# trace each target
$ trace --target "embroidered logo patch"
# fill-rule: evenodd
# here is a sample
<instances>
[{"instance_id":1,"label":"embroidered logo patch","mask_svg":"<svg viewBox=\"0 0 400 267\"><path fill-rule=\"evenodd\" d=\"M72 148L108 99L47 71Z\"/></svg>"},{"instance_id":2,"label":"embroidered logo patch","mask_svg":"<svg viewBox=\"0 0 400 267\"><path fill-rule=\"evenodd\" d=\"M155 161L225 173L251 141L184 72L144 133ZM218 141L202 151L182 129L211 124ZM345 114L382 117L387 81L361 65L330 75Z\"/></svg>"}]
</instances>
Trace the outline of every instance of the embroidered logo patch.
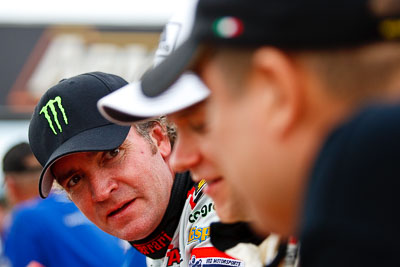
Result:
<instances>
[{"instance_id":1,"label":"embroidered logo patch","mask_svg":"<svg viewBox=\"0 0 400 267\"><path fill-rule=\"evenodd\" d=\"M65 110L62 104L62 101L60 96L58 96L53 99L51 99L47 102L45 106L42 107L39 114L43 113L49 125L49 126L54 134L57 135L57 130L61 133L63 130L58 118L57 107L61 114L65 125L68 125L68 119L66 115ZM50 112L51 114L53 116L50 116ZM57 128L56 130L55 126L55 124Z\"/></svg>"}]
</instances>

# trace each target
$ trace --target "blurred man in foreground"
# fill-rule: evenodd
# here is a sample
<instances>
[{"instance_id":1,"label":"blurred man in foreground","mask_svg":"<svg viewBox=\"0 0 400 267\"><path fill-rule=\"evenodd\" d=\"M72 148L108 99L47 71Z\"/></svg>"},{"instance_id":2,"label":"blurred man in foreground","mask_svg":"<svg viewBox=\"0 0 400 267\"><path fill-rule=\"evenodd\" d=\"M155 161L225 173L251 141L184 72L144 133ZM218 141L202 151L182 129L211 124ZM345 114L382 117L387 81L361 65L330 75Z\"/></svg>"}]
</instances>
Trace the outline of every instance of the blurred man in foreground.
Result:
<instances>
[{"instance_id":1,"label":"blurred man in foreground","mask_svg":"<svg viewBox=\"0 0 400 267\"><path fill-rule=\"evenodd\" d=\"M398 225L399 219L393 205L396 199L392 191L396 170L390 171L387 193L378 206L360 200L370 198L367 193L380 178L376 170L365 177L369 186L358 195L345 194L345 200L325 199L314 186L326 190L330 187L321 185L339 183L344 178L356 193L357 185L364 181L361 176L355 174L360 166L374 166L370 164L357 164L351 171L343 173L346 168L340 165L340 154L325 152L324 141L335 128L354 116L356 123L366 115L357 113L360 108L373 102L385 102L399 98L400 46L396 41L400 36L400 9L398 1L243 1L221 1L201 0L197 8L196 18L191 37L161 63L144 76L141 83L143 93L149 97L168 95L168 89L185 69L190 69L198 74L211 91L211 97L207 108L210 133L208 146L220 171L246 203L258 229L266 232L275 231L286 235L300 233L304 198L308 197L302 234L305 266L352 266L356 263L366 266L393 262L399 231L393 225ZM365 111L372 116L395 117L396 108L379 112L373 108ZM381 140L384 136L368 139L370 132L364 130L362 140ZM366 224L369 231L354 231L354 225L360 226ZM310 176L311 180L310 190L319 196L305 193ZM372 250L380 256L371 261L368 256ZM375 134L377 125L365 126ZM371 214L382 216L380 221L373 220ZM325 240L324 235L331 236L333 232L339 234ZM359 205L345 205L355 200ZM372 150L362 156L375 155ZM324 162L330 154L334 158ZM389 152L385 158L393 158ZM334 210L328 208L337 203ZM380 164L377 169L386 169ZM390 125L398 125L394 120ZM331 175L336 172L343 175ZM318 248L318 253L311 253Z\"/></svg>"}]
</instances>

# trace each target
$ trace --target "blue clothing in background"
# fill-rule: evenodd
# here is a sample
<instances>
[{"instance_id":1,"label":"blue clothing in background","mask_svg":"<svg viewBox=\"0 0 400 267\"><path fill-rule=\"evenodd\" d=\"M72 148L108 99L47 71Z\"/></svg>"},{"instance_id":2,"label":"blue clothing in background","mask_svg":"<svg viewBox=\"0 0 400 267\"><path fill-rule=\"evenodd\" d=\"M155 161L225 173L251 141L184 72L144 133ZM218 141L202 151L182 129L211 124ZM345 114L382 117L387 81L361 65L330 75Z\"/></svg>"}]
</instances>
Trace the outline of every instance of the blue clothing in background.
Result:
<instances>
[{"instance_id":1,"label":"blue clothing in background","mask_svg":"<svg viewBox=\"0 0 400 267\"><path fill-rule=\"evenodd\" d=\"M145 266L145 259L144 255L138 253L132 248L127 249L123 241L104 232L88 220L71 201L66 198L64 194L54 193L44 200L38 198L24 203L15 208L12 214L10 227L5 233L4 253L13 267L25 267L30 261L36 261L47 267L56 266L108 266L126 266L128 261L130 266Z\"/></svg>"},{"instance_id":2,"label":"blue clothing in background","mask_svg":"<svg viewBox=\"0 0 400 267\"><path fill-rule=\"evenodd\" d=\"M125 261L122 267L143 267L147 266L146 263L146 257L128 243L129 247L130 247L128 251L127 250L127 255L125 259Z\"/></svg>"}]
</instances>

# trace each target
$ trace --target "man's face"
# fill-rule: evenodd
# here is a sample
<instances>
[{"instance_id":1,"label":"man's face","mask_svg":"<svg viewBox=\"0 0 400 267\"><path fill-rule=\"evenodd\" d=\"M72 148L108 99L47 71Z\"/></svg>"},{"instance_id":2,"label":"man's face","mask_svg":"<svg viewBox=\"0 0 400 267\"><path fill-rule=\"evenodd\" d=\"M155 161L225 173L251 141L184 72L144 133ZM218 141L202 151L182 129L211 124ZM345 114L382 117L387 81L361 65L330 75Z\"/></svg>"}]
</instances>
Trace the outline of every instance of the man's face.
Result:
<instances>
[{"instance_id":1,"label":"man's face","mask_svg":"<svg viewBox=\"0 0 400 267\"><path fill-rule=\"evenodd\" d=\"M295 150L287 150L293 141L286 138L277 130L280 126L279 113L275 105L276 101L273 91L268 89L268 79L263 80L262 73L249 73L249 77L244 82L240 92L233 93L235 89L231 88L231 84L224 75L217 60L211 59L201 66L199 74L212 93L207 108L207 117L209 121L209 147L214 157L214 163L245 203L251 218L255 220L256 228L267 234L271 231L289 235L294 229L294 221L297 214L301 185L297 175L300 171L297 164L290 164L293 158L298 158Z\"/></svg>"},{"instance_id":2,"label":"man's face","mask_svg":"<svg viewBox=\"0 0 400 267\"><path fill-rule=\"evenodd\" d=\"M61 185L68 193L71 199L88 218L103 230L122 239L131 241L141 239L149 235L160 223L169 201L173 180L173 175L166 161L169 155L168 149L164 149L170 144L162 144L165 140L153 140L158 150L153 154L151 144L132 127L124 143L117 149L111 151L95 152L86 152L71 154L60 159L52 167L53 174Z\"/></svg>"},{"instance_id":3,"label":"man's face","mask_svg":"<svg viewBox=\"0 0 400 267\"><path fill-rule=\"evenodd\" d=\"M233 222L246 219L242 206L242 202L232 190L232 189L214 165L213 158L210 152L207 135L208 135L208 125L205 115L205 107L208 102L201 102L201 103L181 111L175 113L168 116L168 119L174 123L178 128L178 134L171 158L171 166L176 171L190 170L195 181L198 182L203 179L208 183L204 192L212 198L216 206L216 211L222 222Z\"/></svg>"}]
</instances>

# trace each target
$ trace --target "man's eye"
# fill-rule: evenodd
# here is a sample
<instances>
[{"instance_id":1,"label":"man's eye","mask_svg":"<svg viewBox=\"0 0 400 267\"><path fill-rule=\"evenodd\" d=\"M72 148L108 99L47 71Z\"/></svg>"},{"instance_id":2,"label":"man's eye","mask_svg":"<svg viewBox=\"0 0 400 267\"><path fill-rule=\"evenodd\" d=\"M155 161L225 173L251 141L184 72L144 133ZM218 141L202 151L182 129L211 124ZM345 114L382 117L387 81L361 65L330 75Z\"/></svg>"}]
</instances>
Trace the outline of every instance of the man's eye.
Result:
<instances>
[{"instance_id":1,"label":"man's eye","mask_svg":"<svg viewBox=\"0 0 400 267\"><path fill-rule=\"evenodd\" d=\"M202 122L200 123L190 123L190 128L194 131L198 133L205 133L206 131L206 124Z\"/></svg>"},{"instance_id":2,"label":"man's eye","mask_svg":"<svg viewBox=\"0 0 400 267\"><path fill-rule=\"evenodd\" d=\"M67 184L67 188L71 188L75 186L81 179L81 176L79 175L75 175L73 176L68 180Z\"/></svg>"},{"instance_id":3,"label":"man's eye","mask_svg":"<svg viewBox=\"0 0 400 267\"><path fill-rule=\"evenodd\" d=\"M120 153L120 149L119 148L115 148L117 149L111 150L106 152L104 156L107 159L111 159L115 157Z\"/></svg>"}]
</instances>

